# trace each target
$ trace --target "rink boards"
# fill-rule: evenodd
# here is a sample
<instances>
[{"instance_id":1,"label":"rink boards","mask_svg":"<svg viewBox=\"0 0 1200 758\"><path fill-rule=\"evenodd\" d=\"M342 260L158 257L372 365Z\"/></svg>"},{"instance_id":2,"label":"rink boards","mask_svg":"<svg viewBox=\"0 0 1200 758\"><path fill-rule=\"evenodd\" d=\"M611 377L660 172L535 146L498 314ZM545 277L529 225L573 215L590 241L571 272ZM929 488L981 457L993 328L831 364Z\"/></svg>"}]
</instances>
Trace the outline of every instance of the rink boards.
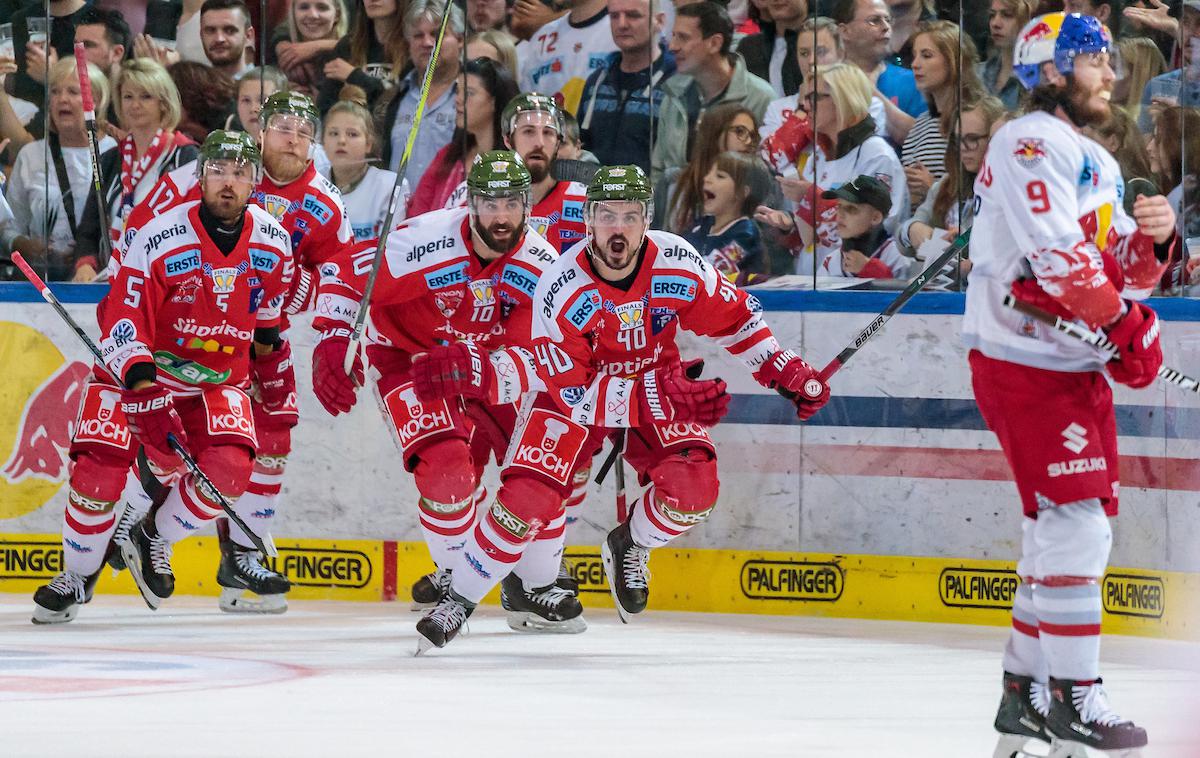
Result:
<instances>
[{"instance_id":1,"label":"rink boards","mask_svg":"<svg viewBox=\"0 0 1200 758\"><path fill-rule=\"evenodd\" d=\"M684 335L685 353L706 358L708 376L722 376L734 395L730 416L715 431L723 494L709 522L654 558L654 608L1002 623L1015 581L1008 562L1017 557L1020 514L1007 465L972 401L966 358L958 337L963 298L949 293L918 296L833 379L834 400L806 426L796 422L786 402L754 384L747 371L710 343ZM292 330L302 416L274 530L280 545L306 549L281 556L285 570L301 578L297 593L361 599L386 598L420 574L428 568L414 513L415 488L402 470L371 393L363 392L353 413L334 420L325 415L308 389L313 332L300 322ZM1146 391L1116 390L1123 487L1112 562L1104 587L1108 629L1127 633L1196 638L1200 550L1200 396L1159 385ZM0 532L8 542L40 542L41 551L54 551L65 497L66 451L88 362L72 334L27 285L0 284L0 472ZM886 293L808 293L765 291L758 293L779 338L818 365L835 355L892 297ZM606 604L594 548L614 521L612 481L591 494L574 516L567 539L579 555L590 605ZM1159 300L1167 362L1186 372L1200 374L1200 315L1190 301ZM182 592L214 593L215 549L195 539L177 548ZM73 315L94 335L94 289L69 285L58 288ZM24 591L39 580L21 578L33 559L2 558L0 591ZM494 493L494 469L485 478Z\"/></svg>"}]
</instances>

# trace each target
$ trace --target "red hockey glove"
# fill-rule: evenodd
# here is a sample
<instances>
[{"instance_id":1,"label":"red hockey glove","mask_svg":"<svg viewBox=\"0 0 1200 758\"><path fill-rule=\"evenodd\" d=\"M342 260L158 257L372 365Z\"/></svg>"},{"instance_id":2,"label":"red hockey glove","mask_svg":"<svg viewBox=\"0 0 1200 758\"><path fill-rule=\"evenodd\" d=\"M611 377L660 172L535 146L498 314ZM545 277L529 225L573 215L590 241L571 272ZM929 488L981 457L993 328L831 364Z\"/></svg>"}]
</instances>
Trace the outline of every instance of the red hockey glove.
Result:
<instances>
[{"instance_id":1,"label":"red hockey glove","mask_svg":"<svg viewBox=\"0 0 1200 758\"><path fill-rule=\"evenodd\" d=\"M414 355L411 370L415 393L421 402L430 402L460 396L472 399L484 399L492 380L493 367L485 354L472 342L455 342L448 345L435 347L428 352Z\"/></svg>"},{"instance_id":2,"label":"red hockey glove","mask_svg":"<svg viewBox=\"0 0 1200 758\"><path fill-rule=\"evenodd\" d=\"M796 404L797 416L801 421L806 421L828 402L830 395L829 387L820 377L819 372L796 355L790 351L778 351L762 364L754 376L762 386L784 392Z\"/></svg>"},{"instance_id":3,"label":"red hockey glove","mask_svg":"<svg viewBox=\"0 0 1200 758\"><path fill-rule=\"evenodd\" d=\"M314 351L313 364L313 391L325 409L333 416L349 412L356 402L356 388L364 384L364 371L360 352L356 353L350 375L343 369L346 353L350 346L350 329L334 329L324 332Z\"/></svg>"},{"instance_id":4,"label":"red hockey glove","mask_svg":"<svg viewBox=\"0 0 1200 758\"><path fill-rule=\"evenodd\" d=\"M173 433L181 445L186 445L187 440L181 420L174 406L172 396L166 387L158 383L136 390L123 390L121 406L132 434L136 436L156 465L165 470L173 470L182 465L182 461L171 448L167 439L168 434Z\"/></svg>"},{"instance_id":5,"label":"red hockey glove","mask_svg":"<svg viewBox=\"0 0 1200 758\"><path fill-rule=\"evenodd\" d=\"M1154 380L1163 361L1163 357L1159 337L1159 324L1155 312L1145 304L1130 301L1128 305L1129 309L1125 314L1105 330L1109 339L1116 345L1119 351L1119 359L1110 361L1106 368L1115 381L1134 388L1146 387Z\"/></svg>"},{"instance_id":6,"label":"red hockey glove","mask_svg":"<svg viewBox=\"0 0 1200 758\"><path fill-rule=\"evenodd\" d=\"M1030 277L1015 280L1012 284L1010 290L1016 299L1034 306L1046 312L1059 317L1067 321L1075 321L1075 315L1056 299L1045 292L1035 278Z\"/></svg>"},{"instance_id":7,"label":"red hockey glove","mask_svg":"<svg viewBox=\"0 0 1200 758\"><path fill-rule=\"evenodd\" d=\"M705 426L715 426L727 412L730 399L723 380L691 380L685 373L685 368L677 363L663 368L653 369L642 376L635 389L641 423L664 423L674 421L699 423Z\"/></svg>"},{"instance_id":8,"label":"red hockey glove","mask_svg":"<svg viewBox=\"0 0 1200 758\"><path fill-rule=\"evenodd\" d=\"M277 419L289 428L298 424L298 414L295 408L294 395L296 391L296 385L290 343L284 341L280 347L268 354L254 357L251 362L251 376L258 389L258 394L264 411Z\"/></svg>"}]
</instances>

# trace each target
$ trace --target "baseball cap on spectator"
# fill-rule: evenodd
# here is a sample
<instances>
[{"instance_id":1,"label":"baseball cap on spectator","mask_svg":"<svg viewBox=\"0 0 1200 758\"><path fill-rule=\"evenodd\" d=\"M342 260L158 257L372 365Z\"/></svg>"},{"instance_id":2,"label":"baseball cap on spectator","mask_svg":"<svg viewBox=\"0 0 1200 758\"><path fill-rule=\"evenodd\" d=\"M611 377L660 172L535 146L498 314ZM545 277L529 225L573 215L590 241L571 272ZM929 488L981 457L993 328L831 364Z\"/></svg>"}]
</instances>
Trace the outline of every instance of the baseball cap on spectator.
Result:
<instances>
[{"instance_id":1,"label":"baseball cap on spectator","mask_svg":"<svg viewBox=\"0 0 1200 758\"><path fill-rule=\"evenodd\" d=\"M865 175L860 175L851 181L840 185L837 189L824 191L821 198L829 200L842 199L853 203L869 205L878 210L886 217L890 211L892 206L890 191L885 184L876 178Z\"/></svg>"}]
</instances>

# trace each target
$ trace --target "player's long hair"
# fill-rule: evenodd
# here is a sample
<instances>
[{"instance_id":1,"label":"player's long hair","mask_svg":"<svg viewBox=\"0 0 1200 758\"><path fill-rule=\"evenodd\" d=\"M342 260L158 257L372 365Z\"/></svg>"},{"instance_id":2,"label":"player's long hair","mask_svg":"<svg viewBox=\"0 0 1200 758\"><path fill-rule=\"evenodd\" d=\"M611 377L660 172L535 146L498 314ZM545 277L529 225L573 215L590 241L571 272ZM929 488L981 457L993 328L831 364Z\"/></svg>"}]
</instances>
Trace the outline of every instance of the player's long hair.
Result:
<instances>
[{"instance_id":1,"label":"player's long hair","mask_svg":"<svg viewBox=\"0 0 1200 758\"><path fill-rule=\"evenodd\" d=\"M675 193L668 208L665 229L677 233L685 233L690 230L699 216L698 211L702 204L704 176L708 173L720 153L724 151L724 139L727 129L737 116L745 114L752 120L756 134L760 123L752 111L737 103L724 103L706 111L698 124L692 151L689 161L677 178Z\"/></svg>"},{"instance_id":2,"label":"player's long hair","mask_svg":"<svg viewBox=\"0 0 1200 758\"><path fill-rule=\"evenodd\" d=\"M987 93L976 70L979 60L976 46L970 37L962 33L958 25L949 21L927 21L920 24L912 38L915 46L916 39L925 37L943 59L947 72L947 78L943 87L952 92L957 93L953 100L955 104L974 101ZM952 108L950 113L939 113L934 92L924 93L931 117L940 118L942 134L950 133L950 121L958 107Z\"/></svg>"},{"instance_id":3,"label":"player's long hair","mask_svg":"<svg viewBox=\"0 0 1200 758\"><path fill-rule=\"evenodd\" d=\"M961 166L959 140L956 131L949 137L945 154L948 171L941 183L933 204L932 226L940 226L953 206L972 196L976 173L967 171ZM992 96L985 96L971 103L964 103L962 112L978 112L983 116L986 130L990 131L996 122L1006 114L1005 105L997 98Z\"/></svg>"}]
</instances>

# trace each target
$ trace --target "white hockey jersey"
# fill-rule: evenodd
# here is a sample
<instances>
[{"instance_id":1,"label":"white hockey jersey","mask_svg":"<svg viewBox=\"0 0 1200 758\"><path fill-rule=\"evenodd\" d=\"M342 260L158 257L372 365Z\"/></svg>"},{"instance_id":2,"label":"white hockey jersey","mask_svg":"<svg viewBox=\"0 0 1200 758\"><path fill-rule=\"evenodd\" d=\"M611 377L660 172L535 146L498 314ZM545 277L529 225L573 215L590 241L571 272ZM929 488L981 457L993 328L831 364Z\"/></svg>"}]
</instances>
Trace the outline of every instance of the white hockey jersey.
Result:
<instances>
[{"instance_id":1,"label":"white hockey jersey","mask_svg":"<svg viewBox=\"0 0 1200 758\"><path fill-rule=\"evenodd\" d=\"M342 199L355 239L360 241L378 238L381 232L383 220L386 215L394 186L396 177L395 172L370 166L360 182L348 193L342 193ZM404 220L404 202L397 207L397 214L393 222ZM407 179L402 185L402 199L409 196Z\"/></svg>"},{"instance_id":2,"label":"white hockey jersey","mask_svg":"<svg viewBox=\"0 0 1200 758\"><path fill-rule=\"evenodd\" d=\"M1141 299L1149 295L1162 268L1154 262L1153 241L1138 231L1135 222L1125 213L1122 202L1124 186L1119 165L1105 148L1078 132L1068 122L1044 112L1032 113L1005 124L993 138L975 184L976 209L972 231L970 287L967 291L963 335L966 345L992 358L1045 369L1080 372L1102 369L1106 359L1090 346L1056 332L1002 305L1015 279L1034 275L1042 287L1091 327L1107 325L1121 314L1120 297ZM1120 293L1104 273L1102 251L1112 255L1125 275L1124 289Z\"/></svg>"},{"instance_id":3,"label":"white hockey jersey","mask_svg":"<svg viewBox=\"0 0 1200 758\"><path fill-rule=\"evenodd\" d=\"M617 50L612 37L610 20L605 12L588 19L586 25L576 26L571 23L569 14L564 15L539 28L531 39L517 45L517 52L520 68L519 83L523 92L535 91L549 95L559 95L560 104L573 114L577 112L586 80L592 71L607 65L608 56Z\"/></svg>"}]
</instances>

